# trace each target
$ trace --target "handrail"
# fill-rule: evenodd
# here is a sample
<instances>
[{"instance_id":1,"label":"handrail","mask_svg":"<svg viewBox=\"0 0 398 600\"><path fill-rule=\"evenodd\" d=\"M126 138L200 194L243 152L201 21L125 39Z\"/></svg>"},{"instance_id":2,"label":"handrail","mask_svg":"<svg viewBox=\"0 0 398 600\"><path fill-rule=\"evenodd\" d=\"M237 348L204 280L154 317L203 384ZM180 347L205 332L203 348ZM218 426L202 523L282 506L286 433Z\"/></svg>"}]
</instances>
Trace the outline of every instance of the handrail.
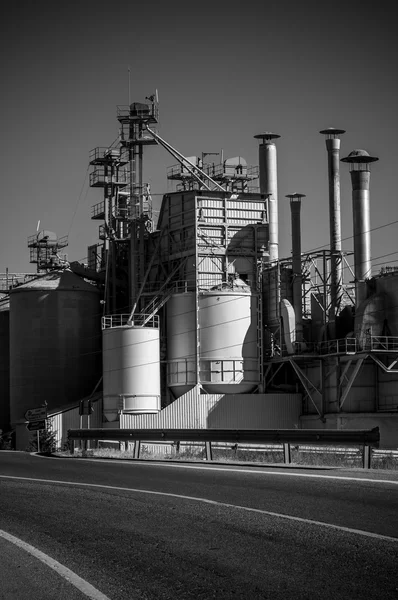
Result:
<instances>
[{"instance_id":1,"label":"handrail","mask_svg":"<svg viewBox=\"0 0 398 600\"><path fill-rule=\"evenodd\" d=\"M379 446L380 435L379 427L369 430L293 429L271 430L261 429L257 430L243 429L239 430L231 429L104 429L68 429L68 441L71 454L74 450L74 440L107 440L127 442L135 442L134 458L139 458L141 442L179 442L183 441L198 442L205 442L208 461L212 459L211 442L250 443L266 444L275 443L284 445L285 462L291 463L290 444L309 444L324 445L339 444L359 446L363 445L363 468L371 468L371 448Z\"/></svg>"}]
</instances>

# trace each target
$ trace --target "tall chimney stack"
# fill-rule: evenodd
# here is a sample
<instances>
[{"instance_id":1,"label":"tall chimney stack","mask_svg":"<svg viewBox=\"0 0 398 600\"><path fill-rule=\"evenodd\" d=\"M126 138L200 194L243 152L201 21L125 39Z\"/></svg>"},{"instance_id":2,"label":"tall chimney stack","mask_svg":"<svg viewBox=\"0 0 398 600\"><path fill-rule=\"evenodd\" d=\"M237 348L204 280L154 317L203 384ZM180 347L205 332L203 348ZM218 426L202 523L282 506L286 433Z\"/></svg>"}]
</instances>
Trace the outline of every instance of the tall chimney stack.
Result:
<instances>
[{"instance_id":1,"label":"tall chimney stack","mask_svg":"<svg viewBox=\"0 0 398 600\"><path fill-rule=\"evenodd\" d=\"M268 196L268 211L269 233L269 263L277 262L279 256L278 249L278 201L277 178L277 157L276 146L273 140L281 137L280 136L270 132L264 133L253 136L261 141L259 148L260 187L260 193L264 195Z\"/></svg>"},{"instance_id":2,"label":"tall chimney stack","mask_svg":"<svg viewBox=\"0 0 398 600\"><path fill-rule=\"evenodd\" d=\"M344 134L345 130L333 128L332 127L319 132L326 136L326 146L328 154L329 205L330 235L331 265L331 272L329 324L331 337L334 338L336 335L335 318L341 302L342 290L341 225L340 188L339 156L340 146L340 135Z\"/></svg>"},{"instance_id":3,"label":"tall chimney stack","mask_svg":"<svg viewBox=\"0 0 398 600\"><path fill-rule=\"evenodd\" d=\"M357 149L353 151L346 157L340 160L349 163L352 185L353 223L354 251L354 267L356 294L356 306L358 307L366 298L366 288L365 279L371 278L371 245L370 222L369 187L370 181L370 163L377 161L379 158L370 156L366 150Z\"/></svg>"},{"instance_id":4,"label":"tall chimney stack","mask_svg":"<svg viewBox=\"0 0 398 600\"><path fill-rule=\"evenodd\" d=\"M306 197L304 194L297 193L285 195L290 199L291 215L292 247L292 260L293 282L293 305L295 313L296 325L296 331L295 342L303 342L302 308L302 278L301 255L301 199Z\"/></svg>"}]
</instances>

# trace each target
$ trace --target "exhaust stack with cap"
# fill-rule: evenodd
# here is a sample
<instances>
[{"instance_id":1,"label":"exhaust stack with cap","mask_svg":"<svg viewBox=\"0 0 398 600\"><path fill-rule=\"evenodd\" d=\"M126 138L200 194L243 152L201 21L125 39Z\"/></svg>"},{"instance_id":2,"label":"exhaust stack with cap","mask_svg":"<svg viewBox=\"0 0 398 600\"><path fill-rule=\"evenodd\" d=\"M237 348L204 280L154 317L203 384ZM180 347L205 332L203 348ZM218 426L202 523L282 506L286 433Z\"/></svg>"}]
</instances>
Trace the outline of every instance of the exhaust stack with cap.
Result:
<instances>
[{"instance_id":1,"label":"exhaust stack with cap","mask_svg":"<svg viewBox=\"0 0 398 600\"><path fill-rule=\"evenodd\" d=\"M264 133L253 136L262 141L259 147L260 190L260 193L268 197L268 211L269 233L269 263L278 261L278 201L277 178L277 157L276 146L273 140L281 136L270 132Z\"/></svg>"},{"instance_id":2,"label":"exhaust stack with cap","mask_svg":"<svg viewBox=\"0 0 398 600\"><path fill-rule=\"evenodd\" d=\"M292 261L293 283L293 302L296 324L296 331L295 342L303 342L302 306L302 279L301 256L301 199L306 197L304 194L296 193L285 196L290 199L291 215L292 245Z\"/></svg>"},{"instance_id":3,"label":"exhaust stack with cap","mask_svg":"<svg viewBox=\"0 0 398 600\"><path fill-rule=\"evenodd\" d=\"M359 306L366 298L366 288L365 279L371 278L371 245L370 222L369 187L370 181L370 163L377 161L379 158L370 156L366 150L357 149L353 151L346 157L340 160L349 163L352 185L353 221L354 253L354 267L356 294L356 306Z\"/></svg>"},{"instance_id":4,"label":"exhaust stack with cap","mask_svg":"<svg viewBox=\"0 0 398 600\"><path fill-rule=\"evenodd\" d=\"M339 156L340 144L340 135L344 134L345 130L333 128L332 127L319 132L326 136L326 146L328 154L329 205L330 233L331 266L330 289L330 300L329 323L331 337L335 337L336 330L335 325L335 320L341 301L342 291L341 228L340 187Z\"/></svg>"}]
</instances>

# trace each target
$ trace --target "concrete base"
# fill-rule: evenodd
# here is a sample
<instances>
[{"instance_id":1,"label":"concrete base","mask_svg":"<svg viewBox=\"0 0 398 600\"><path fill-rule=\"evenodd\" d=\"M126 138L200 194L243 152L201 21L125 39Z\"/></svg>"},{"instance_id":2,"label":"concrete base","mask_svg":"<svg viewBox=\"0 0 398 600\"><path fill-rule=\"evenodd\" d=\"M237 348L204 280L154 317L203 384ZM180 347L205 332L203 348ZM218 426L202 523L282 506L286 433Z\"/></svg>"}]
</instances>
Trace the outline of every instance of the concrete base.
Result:
<instances>
[{"instance_id":1,"label":"concrete base","mask_svg":"<svg viewBox=\"0 0 398 600\"><path fill-rule=\"evenodd\" d=\"M324 415L326 422L323 424L318 415L308 415L300 417L300 427L303 429L318 429L322 428L329 429L371 429L378 426L380 430L380 449L398 449L398 412L372 413L347 413L341 412L339 413L329 413Z\"/></svg>"}]
</instances>

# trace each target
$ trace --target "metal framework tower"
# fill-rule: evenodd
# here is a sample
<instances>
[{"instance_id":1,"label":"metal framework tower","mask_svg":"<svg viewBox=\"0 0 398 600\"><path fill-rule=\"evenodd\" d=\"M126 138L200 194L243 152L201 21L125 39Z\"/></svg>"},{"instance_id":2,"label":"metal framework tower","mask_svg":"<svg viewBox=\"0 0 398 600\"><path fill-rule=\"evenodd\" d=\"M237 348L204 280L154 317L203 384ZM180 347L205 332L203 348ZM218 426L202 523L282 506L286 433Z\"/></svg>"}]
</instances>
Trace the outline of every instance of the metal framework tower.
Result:
<instances>
[{"instance_id":1,"label":"metal framework tower","mask_svg":"<svg viewBox=\"0 0 398 600\"><path fill-rule=\"evenodd\" d=\"M158 123L158 106L154 95L150 97L151 104L134 102L129 107L119 106L117 112L117 117L121 126L120 133L120 144L128 151L129 173L129 181L127 190L130 209L130 302L132 306L136 302L140 283L144 276L145 262L145 252L144 241L148 224L152 216L151 207L149 201L148 185L143 183L143 146L157 144L153 136L146 134L146 126Z\"/></svg>"},{"instance_id":2,"label":"metal framework tower","mask_svg":"<svg viewBox=\"0 0 398 600\"><path fill-rule=\"evenodd\" d=\"M106 148L96 147L90 154L90 164L96 168L90 175L90 186L104 188L104 200L93 207L92 219L103 220L98 233L103 243L89 249L89 260L91 269L104 271L105 293L104 313L119 311L118 288L128 286L128 298L124 297L123 308L136 304L139 288L144 276L145 262L145 240L149 232L153 230L152 213L152 203L149 184L143 182L143 146L157 143L153 137L145 132L147 124L156 124L158 120L158 105L154 94L149 98L150 104L135 102L128 106L117 106L117 118L120 124L119 139L117 145ZM120 277L121 269L125 275Z\"/></svg>"},{"instance_id":3,"label":"metal framework tower","mask_svg":"<svg viewBox=\"0 0 398 600\"><path fill-rule=\"evenodd\" d=\"M33 235L28 238L28 247L30 250L30 263L37 264L37 272L41 273L56 269L62 268L67 265L67 255L60 255L59 251L67 246L68 246L68 235L60 238L53 232L45 230L42 230Z\"/></svg>"}]
</instances>

